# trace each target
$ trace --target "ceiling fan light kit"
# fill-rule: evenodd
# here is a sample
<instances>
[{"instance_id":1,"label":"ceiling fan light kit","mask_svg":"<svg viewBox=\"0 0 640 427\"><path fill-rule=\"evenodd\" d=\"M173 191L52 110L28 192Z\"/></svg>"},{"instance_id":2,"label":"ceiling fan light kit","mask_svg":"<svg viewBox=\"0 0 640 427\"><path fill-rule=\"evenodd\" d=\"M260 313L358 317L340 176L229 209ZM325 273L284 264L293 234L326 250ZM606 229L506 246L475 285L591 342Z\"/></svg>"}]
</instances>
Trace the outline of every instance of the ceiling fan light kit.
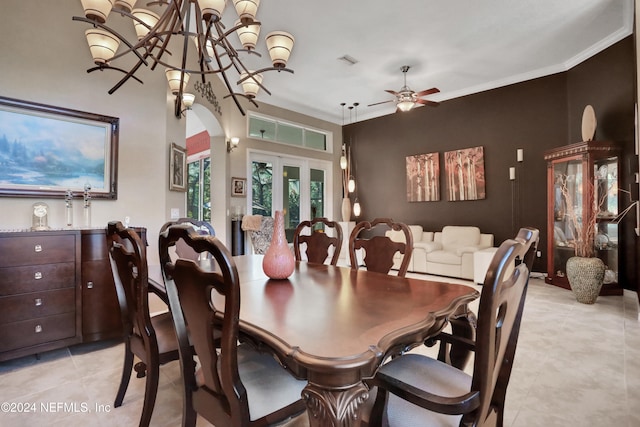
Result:
<instances>
[{"instance_id":1,"label":"ceiling fan light kit","mask_svg":"<svg viewBox=\"0 0 640 427\"><path fill-rule=\"evenodd\" d=\"M369 107L390 102L395 102L398 111L405 112L409 111L414 108L416 104L436 106L440 103L423 99L420 97L440 92L438 88L433 88L421 91L416 93L407 86L406 79L406 74L411 67L406 64L400 68L404 76L404 84L399 91L389 90L385 91L395 96L395 99L376 103L368 105Z\"/></svg>"}]
</instances>

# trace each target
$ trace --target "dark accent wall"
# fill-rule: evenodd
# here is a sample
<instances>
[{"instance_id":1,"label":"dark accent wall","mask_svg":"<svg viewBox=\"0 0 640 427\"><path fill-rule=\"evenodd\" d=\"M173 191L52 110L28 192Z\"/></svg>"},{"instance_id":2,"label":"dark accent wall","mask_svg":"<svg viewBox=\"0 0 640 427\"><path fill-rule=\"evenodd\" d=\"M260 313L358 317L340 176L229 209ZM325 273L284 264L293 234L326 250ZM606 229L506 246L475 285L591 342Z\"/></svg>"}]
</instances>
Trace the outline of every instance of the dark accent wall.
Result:
<instances>
[{"instance_id":1,"label":"dark accent wall","mask_svg":"<svg viewBox=\"0 0 640 427\"><path fill-rule=\"evenodd\" d=\"M580 141L582 112L586 104L593 104L598 121L597 138L618 140L625 144L628 161L623 169L627 182L633 182L633 174L637 169L637 158L633 156L635 69L633 38L628 37L569 71L443 102L437 107L424 106L406 113L397 113L344 126L344 140L351 143L358 197L362 207L362 219L387 216L406 223L422 225L425 230L439 230L445 225L476 225L484 232L494 234L496 244L513 236L520 226L532 226L540 229L542 258L536 260L534 271L546 271L546 163L543 157L544 150ZM474 201L446 201L443 152L476 146L484 146L486 185L486 199ZM405 161L406 155L440 152L440 201L407 203ZM524 162L515 161L518 147L524 149ZM509 167L516 167L516 181L509 181ZM635 290L636 273L632 273L633 286L626 286Z\"/></svg>"}]
</instances>

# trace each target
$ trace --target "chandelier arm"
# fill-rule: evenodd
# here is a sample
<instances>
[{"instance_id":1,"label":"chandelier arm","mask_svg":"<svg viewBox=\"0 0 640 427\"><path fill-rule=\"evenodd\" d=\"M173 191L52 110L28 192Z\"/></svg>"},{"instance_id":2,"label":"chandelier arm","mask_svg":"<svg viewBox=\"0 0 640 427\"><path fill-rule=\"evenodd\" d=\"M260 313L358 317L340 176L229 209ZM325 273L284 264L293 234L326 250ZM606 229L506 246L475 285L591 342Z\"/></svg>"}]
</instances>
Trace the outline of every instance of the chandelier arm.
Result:
<instances>
[{"instance_id":1,"label":"chandelier arm","mask_svg":"<svg viewBox=\"0 0 640 427\"><path fill-rule=\"evenodd\" d=\"M285 71L293 74L294 72L292 69L275 67L266 67L252 72L252 74L263 73L261 72L272 71L276 71L280 72L281 71ZM245 80L251 76L247 76L239 81L239 83Z\"/></svg>"},{"instance_id":2,"label":"chandelier arm","mask_svg":"<svg viewBox=\"0 0 640 427\"><path fill-rule=\"evenodd\" d=\"M231 93L224 96L223 99L225 99L234 95L243 97L250 101L250 102L258 108L260 107L258 105L253 98L242 93L234 92L236 93Z\"/></svg>"},{"instance_id":3,"label":"chandelier arm","mask_svg":"<svg viewBox=\"0 0 640 427\"><path fill-rule=\"evenodd\" d=\"M220 73L223 80L236 105L244 117L246 115L237 98L224 71ZM215 57L217 63L220 70L224 69L221 63L220 57L215 47L213 50Z\"/></svg>"},{"instance_id":4,"label":"chandelier arm","mask_svg":"<svg viewBox=\"0 0 640 427\"><path fill-rule=\"evenodd\" d=\"M91 72L99 70L102 71L108 69L123 72L121 73L127 74L126 70L108 65L100 65L91 68L87 70L87 73L91 73ZM134 75L129 76L134 79L140 83L143 84L143 83L139 78Z\"/></svg>"},{"instance_id":5,"label":"chandelier arm","mask_svg":"<svg viewBox=\"0 0 640 427\"><path fill-rule=\"evenodd\" d=\"M260 72L260 70L252 72L253 71L248 70L244 64L240 61L238 61L241 66L242 66L243 70L247 75L238 81L236 84L239 85L243 82L252 77ZM255 79L253 79L254 83L255 83L269 95L271 96L271 92L262 84L262 82Z\"/></svg>"},{"instance_id":6,"label":"chandelier arm","mask_svg":"<svg viewBox=\"0 0 640 427\"><path fill-rule=\"evenodd\" d=\"M107 93L112 94L120 88L129 78L134 77L135 73L144 62L145 61L138 61L138 63L128 71L126 75L115 85Z\"/></svg>"},{"instance_id":7,"label":"chandelier arm","mask_svg":"<svg viewBox=\"0 0 640 427\"><path fill-rule=\"evenodd\" d=\"M83 17L74 16L71 20L85 22L101 28L110 33L116 37L122 42L130 48L122 53L114 56L111 60L112 61L122 56L127 53L131 52L135 53L138 58L146 64L144 65L148 65L141 54L136 50L134 45L129 42L129 41L116 31L105 25L93 20Z\"/></svg>"},{"instance_id":8,"label":"chandelier arm","mask_svg":"<svg viewBox=\"0 0 640 427\"><path fill-rule=\"evenodd\" d=\"M157 46L159 41L163 42L156 55L152 54L151 55L154 60L151 70L155 70L165 52L170 53L167 48L169 42L172 36L182 34L181 28L182 22L182 15L178 7L175 2L171 2L156 25L154 26L155 30L151 30L144 39L154 39L151 47L148 52L152 52ZM162 40L162 35L166 35L164 39ZM170 13L173 9L176 13ZM190 4L188 1L187 6Z\"/></svg>"}]
</instances>

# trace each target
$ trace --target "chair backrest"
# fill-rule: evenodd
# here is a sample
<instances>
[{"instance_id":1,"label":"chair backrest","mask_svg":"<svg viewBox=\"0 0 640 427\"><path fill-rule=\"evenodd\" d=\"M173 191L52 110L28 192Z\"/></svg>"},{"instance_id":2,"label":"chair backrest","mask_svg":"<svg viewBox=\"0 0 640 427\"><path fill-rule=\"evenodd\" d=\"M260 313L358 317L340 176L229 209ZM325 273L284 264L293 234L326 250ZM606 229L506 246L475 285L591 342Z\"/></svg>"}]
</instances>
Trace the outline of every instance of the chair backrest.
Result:
<instances>
[{"instance_id":1,"label":"chair backrest","mask_svg":"<svg viewBox=\"0 0 640 427\"><path fill-rule=\"evenodd\" d=\"M157 343L149 312L148 301L148 270L145 244L141 240L139 236L133 229L124 227L120 221L108 222L107 231L107 241L111 266L122 317L125 334L137 336L143 340L146 348L150 343L157 348Z\"/></svg>"},{"instance_id":2,"label":"chair backrest","mask_svg":"<svg viewBox=\"0 0 640 427\"><path fill-rule=\"evenodd\" d=\"M364 221L356 224L349 238L349 252L351 268L356 269L359 267L357 257L357 251L363 249L365 253L363 260L367 270L384 273L388 273L394 265L394 255L398 252L404 255L399 268L398 276L405 276L407 272L413 249L413 238L409 227L403 223L395 222L390 218L377 218L370 222ZM384 231L389 229L397 231L401 230L405 237L404 242L394 241L389 237L384 235ZM385 228L381 234L376 234L371 237L364 237L360 234L368 231L370 232L377 226Z\"/></svg>"},{"instance_id":3,"label":"chair backrest","mask_svg":"<svg viewBox=\"0 0 640 427\"><path fill-rule=\"evenodd\" d=\"M477 319L476 347L472 385L471 389L480 393L480 405L477 410L464 416L461 425L474 419L477 425L482 425L491 412L493 406L503 407L516 349L528 283L530 272L527 263L532 263L531 254L535 254L539 238L539 230L531 228L521 228L515 239L509 239L502 243L493 258L488 270L481 294Z\"/></svg>"},{"instance_id":4,"label":"chair backrest","mask_svg":"<svg viewBox=\"0 0 640 427\"><path fill-rule=\"evenodd\" d=\"M217 420L208 420L217 425L232 425L232 417L242 422L233 421L233 425L248 425L249 417L248 398L238 372L238 344L240 301L240 290L238 273L230 252L216 237L198 235L190 226L176 225L168 228L159 236L159 252L169 301L178 338L181 363L186 390L198 390L200 397L192 400L197 412L198 401L214 407L207 412L216 414ZM214 271L203 271L196 262L186 259L171 260L168 249L181 239L197 253L209 253L218 265ZM197 387L193 372L193 355L190 348L188 334L199 359L205 387ZM213 306L210 295L213 291L224 296L224 307ZM221 329L223 334L219 341L214 339L214 329ZM187 334L186 324L190 326ZM225 313L221 319L219 313Z\"/></svg>"},{"instance_id":5,"label":"chair backrest","mask_svg":"<svg viewBox=\"0 0 640 427\"><path fill-rule=\"evenodd\" d=\"M333 254L330 260L330 265L336 265L339 257L343 239L342 230L337 222L328 220L327 218L315 218L310 221L302 221L295 230L293 242L295 257L297 261L302 261L302 254L301 249L305 247L305 252L308 262L324 264L329 256L329 249L333 246ZM330 237L326 232L327 227L333 230L333 237ZM323 224L326 229L317 229L317 224ZM308 228L311 234L305 234Z\"/></svg>"},{"instance_id":6,"label":"chair backrest","mask_svg":"<svg viewBox=\"0 0 640 427\"><path fill-rule=\"evenodd\" d=\"M160 229L160 234L170 226L180 224L190 225L198 234L215 236L215 231L212 225L208 222L187 217L183 217L173 221L166 222ZM175 246L175 252L178 257L196 260L199 259L200 255L196 253L182 241L178 241Z\"/></svg>"},{"instance_id":7,"label":"chair backrest","mask_svg":"<svg viewBox=\"0 0 640 427\"><path fill-rule=\"evenodd\" d=\"M264 216L261 219L260 229L250 231L250 237L254 253L259 254L265 254L267 250L270 245L271 240L273 236L274 224L274 217Z\"/></svg>"}]
</instances>

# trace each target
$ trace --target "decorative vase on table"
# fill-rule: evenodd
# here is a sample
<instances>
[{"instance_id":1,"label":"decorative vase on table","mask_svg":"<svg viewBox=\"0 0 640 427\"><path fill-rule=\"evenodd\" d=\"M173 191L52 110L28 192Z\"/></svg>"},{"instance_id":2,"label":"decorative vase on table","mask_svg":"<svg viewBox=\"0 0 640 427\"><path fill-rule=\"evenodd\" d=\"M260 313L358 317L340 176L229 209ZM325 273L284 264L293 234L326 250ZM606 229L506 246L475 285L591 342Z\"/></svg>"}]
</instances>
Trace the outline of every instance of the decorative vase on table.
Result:
<instances>
[{"instance_id":1,"label":"decorative vase on table","mask_svg":"<svg viewBox=\"0 0 640 427\"><path fill-rule=\"evenodd\" d=\"M343 222L349 222L351 218L351 202L349 197L345 197L342 199L341 212Z\"/></svg>"},{"instance_id":2,"label":"decorative vase on table","mask_svg":"<svg viewBox=\"0 0 640 427\"><path fill-rule=\"evenodd\" d=\"M275 215L273 236L270 245L265 254L263 260L263 270L266 275L272 279L286 279L293 273L295 266L295 259L293 253L289 247L285 234L284 215L282 211L276 211Z\"/></svg>"},{"instance_id":3,"label":"decorative vase on table","mask_svg":"<svg viewBox=\"0 0 640 427\"><path fill-rule=\"evenodd\" d=\"M599 294L602 287L606 268L603 261L599 258L595 257L581 257L575 256L568 259L566 265L566 271L570 286L578 302L586 304L594 304Z\"/></svg>"}]
</instances>

